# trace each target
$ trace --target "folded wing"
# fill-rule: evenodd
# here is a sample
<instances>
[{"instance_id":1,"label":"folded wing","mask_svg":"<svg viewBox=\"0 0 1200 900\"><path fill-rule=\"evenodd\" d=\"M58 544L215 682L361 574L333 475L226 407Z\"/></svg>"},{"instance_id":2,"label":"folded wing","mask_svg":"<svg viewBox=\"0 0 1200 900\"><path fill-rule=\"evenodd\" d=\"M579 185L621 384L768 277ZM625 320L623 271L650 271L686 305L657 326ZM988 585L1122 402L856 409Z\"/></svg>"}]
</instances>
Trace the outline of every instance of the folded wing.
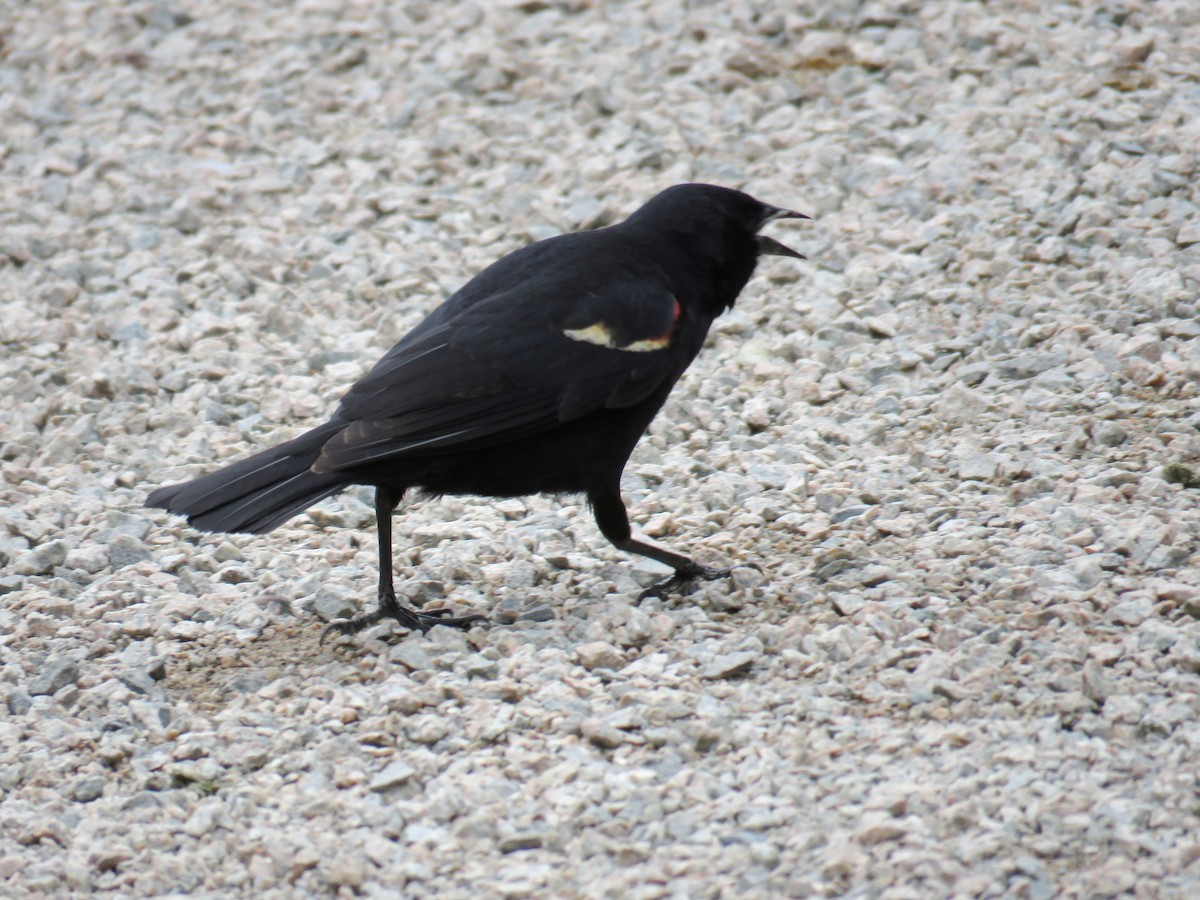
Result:
<instances>
[{"instance_id":1,"label":"folded wing","mask_svg":"<svg viewBox=\"0 0 1200 900\"><path fill-rule=\"evenodd\" d=\"M669 350L683 314L679 302L662 286L647 287L646 279L621 279L574 297L566 293L514 289L495 294L415 331L397 345L345 395L335 418L350 423L324 445L313 471L337 471L394 458L486 447L540 432L597 410L634 406L681 372Z\"/></svg>"}]
</instances>

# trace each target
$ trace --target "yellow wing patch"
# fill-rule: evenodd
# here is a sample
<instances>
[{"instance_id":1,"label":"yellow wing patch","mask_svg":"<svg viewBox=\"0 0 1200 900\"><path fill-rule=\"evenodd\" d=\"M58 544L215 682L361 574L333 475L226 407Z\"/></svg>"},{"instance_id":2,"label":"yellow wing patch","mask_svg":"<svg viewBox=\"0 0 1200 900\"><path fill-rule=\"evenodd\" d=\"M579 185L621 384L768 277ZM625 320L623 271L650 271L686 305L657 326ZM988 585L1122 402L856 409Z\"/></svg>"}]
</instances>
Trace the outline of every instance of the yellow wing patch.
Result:
<instances>
[{"instance_id":1,"label":"yellow wing patch","mask_svg":"<svg viewBox=\"0 0 1200 900\"><path fill-rule=\"evenodd\" d=\"M670 335L641 340L618 348L623 350L637 352L643 352L657 350L667 347L670 342Z\"/></svg>"},{"instance_id":2,"label":"yellow wing patch","mask_svg":"<svg viewBox=\"0 0 1200 900\"><path fill-rule=\"evenodd\" d=\"M675 299L671 324L665 334L636 341L623 345L618 343L616 336L606 323L601 320L583 328L563 330L563 334L573 340L630 352L648 352L666 348L670 343L680 319L682 310L679 301Z\"/></svg>"},{"instance_id":3,"label":"yellow wing patch","mask_svg":"<svg viewBox=\"0 0 1200 900\"><path fill-rule=\"evenodd\" d=\"M606 347L617 348L614 335L605 323L601 321L580 329L568 329L563 332L570 339Z\"/></svg>"},{"instance_id":4,"label":"yellow wing patch","mask_svg":"<svg viewBox=\"0 0 1200 900\"><path fill-rule=\"evenodd\" d=\"M645 339L622 345L618 343L614 334L604 322L600 321L581 329L568 329L563 331L564 335L573 340L594 344L600 346L631 352L646 352L658 350L665 348L669 345L673 332L661 336Z\"/></svg>"}]
</instances>

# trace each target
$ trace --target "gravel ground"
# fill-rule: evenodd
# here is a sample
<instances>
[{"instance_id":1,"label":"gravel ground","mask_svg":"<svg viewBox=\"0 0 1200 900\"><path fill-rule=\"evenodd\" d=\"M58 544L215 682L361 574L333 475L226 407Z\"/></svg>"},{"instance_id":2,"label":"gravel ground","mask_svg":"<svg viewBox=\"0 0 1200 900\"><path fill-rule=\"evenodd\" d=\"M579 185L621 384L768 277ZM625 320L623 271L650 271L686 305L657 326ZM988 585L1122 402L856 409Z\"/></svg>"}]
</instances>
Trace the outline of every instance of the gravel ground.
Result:
<instances>
[{"instance_id":1,"label":"gravel ground","mask_svg":"<svg viewBox=\"0 0 1200 900\"><path fill-rule=\"evenodd\" d=\"M496 896L1194 897L1200 895L1200 547L1200 340L1200 8L1191 0L1038 3L752 2L301 2L276 11L248 1L2 3L0 15L0 868L6 894ZM812 261L767 260L635 454L623 486L642 531L708 561L764 564L665 603L631 601L662 569L615 553L574 498L419 501L397 518L398 570L410 598L522 621L507 627L406 636L385 626L317 648L321 622L373 601L374 538L366 491L348 492L264 538L200 535L140 505L147 491L304 430L402 333L486 262L530 240L619 219L669 183L718 181L814 215L814 222L773 229Z\"/></svg>"}]
</instances>

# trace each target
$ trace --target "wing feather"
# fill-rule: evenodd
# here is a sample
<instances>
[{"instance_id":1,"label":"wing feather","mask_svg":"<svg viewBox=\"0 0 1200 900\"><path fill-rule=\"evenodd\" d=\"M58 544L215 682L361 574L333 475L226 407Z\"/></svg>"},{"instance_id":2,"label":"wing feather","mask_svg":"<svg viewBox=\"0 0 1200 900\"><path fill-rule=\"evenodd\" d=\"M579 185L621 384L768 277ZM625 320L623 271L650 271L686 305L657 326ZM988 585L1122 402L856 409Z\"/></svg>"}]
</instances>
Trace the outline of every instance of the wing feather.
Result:
<instances>
[{"instance_id":1,"label":"wing feather","mask_svg":"<svg viewBox=\"0 0 1200 900\"><path fill-rule=\"evenodd\" d=\"M686 364L666 352L680 316L680 304L662 284L634 277L606 279L605 290L581 290L564 279L536 280L455 306L457 294L406 337L345 395L336 416L351 423L323 446L315 471L343 470L383 460L495 445L545 430L600 409L632 406L650 396L667 378L674 382ZM604 346L573 339L565 332L599 323L613 335L613 343ZM620 347L639 343L635 353Z\"/></svg>"}]
</instances>

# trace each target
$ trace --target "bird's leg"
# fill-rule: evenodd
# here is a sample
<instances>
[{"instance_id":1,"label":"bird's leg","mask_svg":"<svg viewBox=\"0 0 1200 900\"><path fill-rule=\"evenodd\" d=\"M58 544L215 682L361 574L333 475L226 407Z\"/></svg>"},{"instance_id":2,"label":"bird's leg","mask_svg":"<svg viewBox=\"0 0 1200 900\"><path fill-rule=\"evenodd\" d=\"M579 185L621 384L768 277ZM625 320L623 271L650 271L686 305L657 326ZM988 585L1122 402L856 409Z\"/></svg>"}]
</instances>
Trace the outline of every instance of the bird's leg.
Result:
<instances>
[{"instance_id":1,"label":"bird's leg","mask_svg":"<svg viewBox=\"0 0 1200 900\"><path fill-rule=\"evenodd\" d=\"M392 515L404 493L402 489L377 487L375 497L379 561L378 606L375 610L347 619L334 620L322 632L319 643L323 643L328 635L335 632L346 635L356 634L385 619L392 618L408 629L426 632L436 624L465 628L487 618L477 614L454 618L446 608L423 611L413 610L399 604L395 595L392 566Z\"/></svg>"},{"instance_id":2,"label":"bird's leg","mask_svg":"<svg viewBox=\"0 0 1200 900\"><path fill-rule=\"evenodd\" d=\"M635 539L632 535L626 510L619 493L619 487L589 494L589 499L598 526L605 537L619 549L655 560L673 568L674 574L644 590L638 597L638 602L651 597L662 598L693 580L713 580L729 576L737 568L760 568L757 564L749 563L726 567L713 567L700 564L685 555Z\"/></svg>"}]
</instances>

